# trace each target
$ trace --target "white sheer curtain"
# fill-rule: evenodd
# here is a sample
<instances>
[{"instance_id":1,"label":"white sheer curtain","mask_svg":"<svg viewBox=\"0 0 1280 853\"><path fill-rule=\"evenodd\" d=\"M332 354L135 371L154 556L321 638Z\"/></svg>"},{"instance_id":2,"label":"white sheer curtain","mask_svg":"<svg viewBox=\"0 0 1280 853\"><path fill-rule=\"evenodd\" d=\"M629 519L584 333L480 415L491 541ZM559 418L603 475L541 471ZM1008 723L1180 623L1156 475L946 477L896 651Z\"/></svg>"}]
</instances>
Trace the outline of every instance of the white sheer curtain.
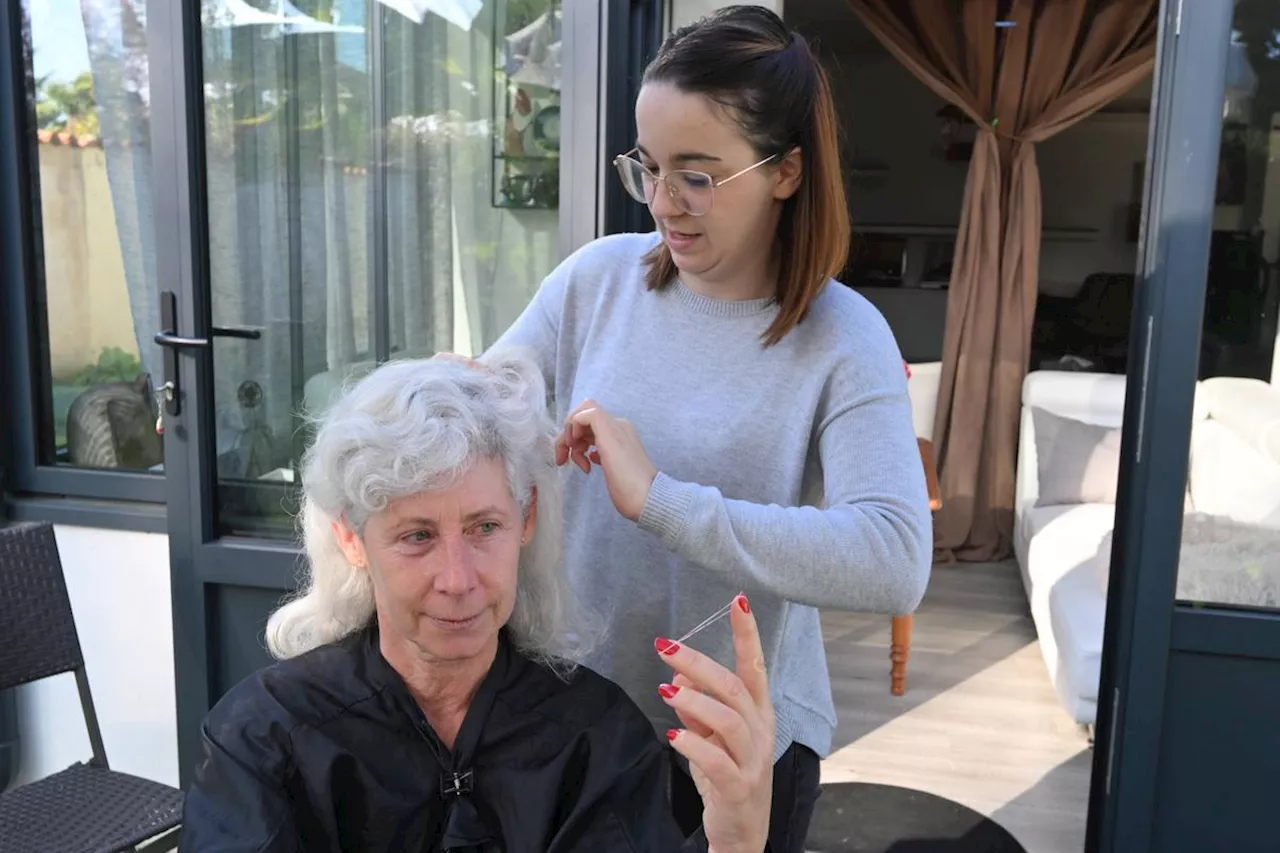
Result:
<instances>
[{"instance_id":1,"label":"white sheer curtain","mask_svg":"<svg viewBox=\"0 0 1280 853\"><path fill-rule=\"evenodd\" d=\"M443 350L481 352L510 324L557 261L558 209L495 206L502 165L495 137L503 132L507 80L535 73L539 85L558 88L559 13L549 0L206 0L201 7L209 285L214 325L261 329L259 340L215 337L213 355L219 476L226 478L288 477L305 442L302 414L321 408L346 377L372 367L381 340L392 357L422 356ZM82 0L112 195L142 360L153 377L159 377L160 351L150 339L159 326L151 184L145 0ZM386 299L386 326L376 329L376 296ZM385 124L375 128L375 97L385 105Z\"/></svg>"},{"instance_id":2,"label":"white sheer curtain","mask_svg":"<svg viewBox=\"0 0 1280 853\"><path fill-rule=\"evenodd\" d=\"M492 206L495 65L494 33L506 10L476 3L467 29L465 1L441 14L422 2L420 21L389 4L352 2L333 4L296 2L297 11L320 21L359 22L364 31L287 33L283 27L206 28L205 57L212 285L215 322L221 325L262 325L261 341L218 340L216 362L219 434L224 476L258 476L297 457L298 411L319 409L346 377L372 367L378 340L384 336L392 357L423 356L442 350L481 350L511 322L556 260L556 210L506 210ZM372 287L385 274L388 327L376 330ZM374 130L373 98L384 98L386 125ZM374 244L377 216L385 230L385 245Z\"/></svg>"},{"instance_id":3,"label":"white sheer curtain","mask_svg":"<svg viewBox=\"0 0 1280 853\"><path fill-rule=\"evenodd\" d=\"M116 230L128 289L129 301L143 367L157 386L160 381L160 352L151 339L160 328L159 307L159 284L156 277L154 217L152 203L150 101L145 5L144 0L79 0L97 110L101 146L104 152Z\"/></svg>"}]
</instances>

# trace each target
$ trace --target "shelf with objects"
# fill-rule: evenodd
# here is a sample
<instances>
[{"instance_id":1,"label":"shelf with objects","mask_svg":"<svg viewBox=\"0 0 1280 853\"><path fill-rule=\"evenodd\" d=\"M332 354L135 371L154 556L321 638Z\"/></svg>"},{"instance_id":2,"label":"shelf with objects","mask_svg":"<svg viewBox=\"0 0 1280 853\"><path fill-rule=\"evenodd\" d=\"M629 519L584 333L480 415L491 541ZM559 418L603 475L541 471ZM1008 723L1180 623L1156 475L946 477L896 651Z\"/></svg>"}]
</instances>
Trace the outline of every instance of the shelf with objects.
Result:
<instances>
[{"instance_id":1,"label":"shelf with objects","mask_svg":"<svg viewBox=\"0 0 1280 853\"><path fill-rule=\"evenodd\" d=\"M498 45L498 64L494 77L494 110L492 206L517 209L558 209L559 185L562 17L559 0L528 0L494 3L495 33L505 33Z\"/></svg>"}]
</instances>

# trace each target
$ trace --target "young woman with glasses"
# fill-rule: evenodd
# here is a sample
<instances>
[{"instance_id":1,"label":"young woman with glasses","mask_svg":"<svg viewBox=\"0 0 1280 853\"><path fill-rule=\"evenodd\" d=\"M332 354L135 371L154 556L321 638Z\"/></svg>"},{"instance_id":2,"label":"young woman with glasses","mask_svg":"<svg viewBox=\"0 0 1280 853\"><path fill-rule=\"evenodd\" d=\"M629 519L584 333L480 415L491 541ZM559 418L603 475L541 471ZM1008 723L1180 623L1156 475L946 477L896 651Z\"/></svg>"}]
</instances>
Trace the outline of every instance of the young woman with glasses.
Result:
<instances>
[{"instance_id":1,"label":"young woman with glasses","mask_svg":"<svg viewBox=\"0 0 1280 853\"><path fill-rule=\"evenodd\" d=\"M567 485L564 553L577 590L608 620L609 634L588 665L624 686L664 735L682 724L667 703L684 684L665 684L661 662L634 651L636 636L656 636L659 649L745 590L762 631L777 720L770 850L801 851L818 792L820 758L832 751L836 720L817 607L899 615L913 611L924 593L931 565L931 521L902 360L883 316L856 292L831 279L844 265L851 231L838 161L837 126L827 77L804 40L767 9L745 5L726 9L671 34L646 72L636 108L637 146L613 161L628 192L651 210L657 233L610 235L580 249L553 272L499 344L530 346L537 354L563 424L556 461L580 468ZM673 807L688 831L697 827L702 807L695 783L681 764L673 782ZM732 637L721 623L689 642L719 661L733 661Z\"/></svg>"}]
</instances>

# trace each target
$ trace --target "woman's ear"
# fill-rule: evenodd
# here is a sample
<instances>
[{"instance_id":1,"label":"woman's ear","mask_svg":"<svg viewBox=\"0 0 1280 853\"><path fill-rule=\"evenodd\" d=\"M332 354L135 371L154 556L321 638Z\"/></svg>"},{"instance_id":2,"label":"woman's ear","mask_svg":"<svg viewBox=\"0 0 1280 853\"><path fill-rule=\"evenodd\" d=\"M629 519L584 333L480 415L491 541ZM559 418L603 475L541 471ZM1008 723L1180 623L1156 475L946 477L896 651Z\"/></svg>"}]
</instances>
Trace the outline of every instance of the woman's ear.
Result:
<instances>
[{"instance_id":1,"label":"woman's ear","mask_svg":"<svg viewBox=\"0 0 1280 853\"><path fill-rule=\"evenodd\" d=\"M525 514L521 536L521 544L524 545L531 541L536 531L538 508L538 493L536 485L532 489L531 493L530 504Z\"/></svg>"},{"instance_id":2,"label":"woman's ear","mask_svg":"<svg viewBox=\"0 0 1280 853\"><path fill-rule=\"evenodd\" d=\"M338 518L331 523L336 542L350 565L361 570L367 570L368 566L367 555L363 543L353 529L349 526L344 518Z\"/></svg>"},{"instance_id":3,"label":"woman's ear","mask_svg":"<svg viewBox=\"0 0 1280 853\"><path fill-rule=\"evenodd\" d=\"M803 160L801 148L793 148L782 160L776 168L776 182L774 192L775 199L784 200L793 196L798 189L803 173Z\"/></svg>"}]
</instances>

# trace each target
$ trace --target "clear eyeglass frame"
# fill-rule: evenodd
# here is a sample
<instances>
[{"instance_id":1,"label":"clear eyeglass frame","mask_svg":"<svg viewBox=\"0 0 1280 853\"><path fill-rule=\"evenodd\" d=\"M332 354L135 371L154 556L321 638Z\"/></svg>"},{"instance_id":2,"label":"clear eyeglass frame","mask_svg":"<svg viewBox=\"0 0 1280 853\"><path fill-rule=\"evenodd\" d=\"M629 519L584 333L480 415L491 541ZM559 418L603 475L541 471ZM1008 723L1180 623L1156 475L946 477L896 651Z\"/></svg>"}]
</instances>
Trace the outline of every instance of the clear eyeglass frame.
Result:
<instances>
[{"instance_id":1,"label":"clear eyeglass frame","mask_svg":"<svg viewBox=\"0 0 1280 853\"><path fill-rule=\"evenodd\" d=\"M660 175L644 166L634 155L640 151L637 147L615 157L613 162L624 188L633 199L648 206L652 205L659 183L664 185L670 198L684 212L696 217L706 215L712 207L715 189L778 158L777 154L771 155L717 182L707 173L695 170L679 169Z\"/></svg>"}]
</instances>

